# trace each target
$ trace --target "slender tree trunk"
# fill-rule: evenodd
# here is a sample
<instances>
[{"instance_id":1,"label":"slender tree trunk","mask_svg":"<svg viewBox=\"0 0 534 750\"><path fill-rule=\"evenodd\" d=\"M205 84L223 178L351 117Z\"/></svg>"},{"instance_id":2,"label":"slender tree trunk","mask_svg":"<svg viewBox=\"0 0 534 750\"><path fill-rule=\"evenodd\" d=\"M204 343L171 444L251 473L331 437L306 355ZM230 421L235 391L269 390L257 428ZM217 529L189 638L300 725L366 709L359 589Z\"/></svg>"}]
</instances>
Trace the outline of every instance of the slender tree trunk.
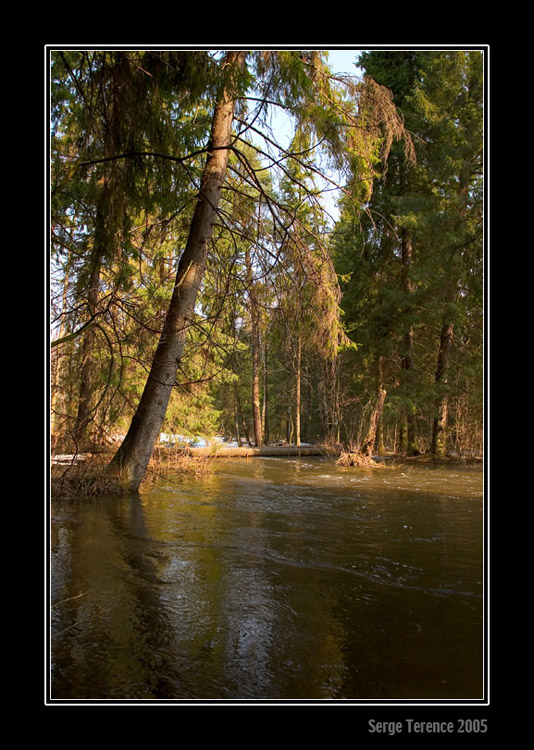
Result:
<instances>
[{"instance_id":1,"label":"slender tree trunk","mask_svg":"<svg viewBox=\"0 0 534 750\"><path fill-rule=\"evenodd\" d=\"M253 325L253 331L252 335L253 343L253 362L252 385L252 396L253 416L254 434L256 446L261 446L263 443L263 437L260 398L260 354L259 349L260 345L257 321Z\"/></svg>"},{"instance_id":2,"label":"slender tree trunk","mask_svg":"<svg viewBox=\"0 0 534 750\"><path fill-rule=\"evenodd\" d=\"M383 454L385 451L384 437L383 422L381 418L377 426L376 440L375 438L376 449L379 454Z\"/></svg>"},{"instance_id":3,"label":"slender tree trunk","mask_svg":"<svg viewBox=\"0 0 534 750\"><path fill-rule=\"evenodd\" d=\"M88 427L91 421L91 400L93 391L94 371L93 361L96 337L94 327L90 326L84 335L82 345L81 377L76 420L74 432L74 438L78 444L83 443L88 438ZM88 296L88 314L89 318L95 315L98 301L102 253L98 252L94 258L90 278Z\"/></svg>"},{"instance_id":4,"label":"slender tree trunk","mask_svg":"<svg viewBox=\"0 0 534 750\"><path fill-rule=\"evenodd\" d=\"M247 247L245 254L245 260L247 272L247 278L251 311L251 334L252 356L252 402L253 424L255 442L256 446L262 446L262 425L260 399L260 345L259 322L259 315L257 301L254 286L253 272L251 263L250 252Z\"/></svg>"},{"instance_id":5,"label":"slender tree trunk","mask_svg":"<svg viewBox=\"0 0 534 750\"><path fill-rule=\"evenodd\" d=\"M144 391L128 432L122 444L111 462L111 467L119 471L126 485L131 489L137 489L145 476L155 443L161 429L185 344L189 324L194 314L194 306L205 269L207 253L227 168L235 101L234 95L225 90L215 108L212 124L210 145L187 243L179 262L173 293L163 329ZM235 66L236 70L244 64L246 53L241 51L231 51L226 54L224 65Z\"/></svg>"},{"instance_id":6,"label":"slender tree trunk","mask_svg":"<svg viewBox=\"0 0 534 750\"><path fill-rule=\"evenodd\" d=\"M360 451L363 455L371 456L373 452L379 422L381 417L386 396L386 390L382 388L379 388L376 400L371 415L369 428L366 436L362 444Z\"/></svg>"},{"instance_id":7,"label":"slender tree trunk","mask_svg":"<svg viewBox=\"0 0 534 750\"><path fill-rule=\"evenodd\" d=\"M268 410L267 406L268 398L268 338L265 334L265 338L263 354L264 361L263 362L263 392L262 413L263 435L264 444L269 444L269 433Z\"/></svg>"},{"instance_id":8,"label":"slender tree trunk","mask_svg":"<svg viewBox=\"0 0 534 750\"><path fill-rule=\"evenodd\" d=\"M239 416L238 411L237 402L234 398L234 424L236 440L238 447L242 447L242 440L241 442L239 423Z\"/></svg>"},{"instance_id":9,"label":"slender tree trunk","mask_svg":"<svg viewBox=\"0 0 534 750\"><path fill-rule=\"evenodd\" d=\"M340 437L340 409L338 367L337 355L332 358L323 360L320 366L321 370L319 385L320 410L321 416L323 438L328 441L339 443Z\"/></svg>"},{"instance_id":10,"label":"slender tree trunk","mask_svg":"<svg viewBox=\"0 0 534 750\"><path fill-rule=\"evenodd\" d=\"M448 410L447 381L447 372L449 364L452 345L454 327L452 322L448 321L444 321L442 327L440 338L440 343L435 381L437 388L437 395L435 405L435 414L433 422L433 430L431 451L435 458L442 458L446 456L447 452L447 432Z\"/></svg>"},{"instance_id":11,"label":"slender tree trunk","mask_svg":"<svg viewBox=\"0 0 534 750\"><path fill-rule=\"evenodd\" d=\"M405 382L408 388L408 397L405 406L406 436L406 451L407 455L418 455L418 451L416 439L415 416L415 409L413 401L413 386L411 381L413 340L413 326L410 325L409 329L406 333L404 338L405 344L405 352L402 360L402 364L406 377Z\"/></svg>"},{"instance_id":12,"label":"slender tree trunk","mask_svg":"<svg viewBox=\"0 0 534 750\"><path fill-rule=\"evenodd\" d=\"M60 362L63 356L61 352L62 346L56 350L52 350L51 357L51 388L50 392L51 426L50 430L52 437L56 437L61 428L61 422L58 416L59 406L63 399L60 399L59 374L60 370ZM62 307L61 322L57 338L61 339L65 332L65 317L64 313L67 308L67 295L69 275L69 266L67 269L63 284Z\"/></svg>"},{"instance_id":13,"label":"slender tree trunk","mask_svg":"<svg viewBox=\"0 0 534 750\"><path fill-rule=\"evenodd\" d=\"M301 442L301 370L302 348L302 342L300 333L297 338L296 367L296 381L295 426L295 443L298 447Z\"/></svg>"},{"instance_id":14,"label":"slender tree trunk","mask_svg":"<svg viewBox=\"0 0 534 750\"><path fill-rule=\"evenodd\" d=\"M292 443L293 431L294 430L292 416L292 411L289 403L287 408L286 425L286 442L289 446Z\"/></svg>"},{"instance_id":15,"label":"slender tree trunk","mask_svg":"<svg viewBox=\"0 0 534 750\"><path fill-rule=\"evenodd\" d=\"M259 336L257 336L254 348L253 379L253 402L254 424L254 433L256 446L261 446L263 443L263 430L261 414L260 395L260 373L259 350Z\"/></svg>"},{"instance_id":16,"label":"slender tree trunk","mask_svg":"<svg viewBox=\"0 0 534 750\"><path fill-rule=\"evenodd\" d=\"M399 443L398 452L403 455L406 454L407 450L406 445L407 447L406 432L407 434L406 423L406 416L404 412L400 415L399 438Z\"/></svg>"},{"instance_id":17,"label":"slender tree trunk","mask_svg":"<svg viewBox=\"0 0 534 750\"><path fill-rule=\"evenodd\" d=\"M116 198L120 189L116 175L114 179L106 178L99 199L94 238L94 246L91 260L89 283L87 295L87 316L89 321L95 318L99 311L100 284L104 259L113 257L120 246L120 230L116 228L121 217L122 206L120 198ZM98 341L96 325L89 325L83 336L82 344L80 386L77 413L74 430L74 437L79 449L87 445L91 436L89 428L91 424L96 422L97 407L94 396L97 367L95 363L95 353Z\"/></svg>"},{"instance_id":18,"label":"slender tree trunk","mask_svg":"<svg viewBox=\"0 0 534 750\"><path fill-rule=\"evenodd\" d=\"M114 171L104 177L97 205L94 238L94 244L90 259L89 278L87 296L87 316L90 321L98 312L102 267L105 259L115 257L121 243L122 229L121 225L124 219L123 188L122 181L125 177L120 173ZM95 386L95 351L97 344L96 326L89 325L83 336L80 370L80 385L77 414L74 429L74 437L79 447L83 446L89 439L89 427L95 416L94 396Z\"/></svg>"},{"instance_id":19,"label":"slender tree trunk","mask_svg":"<svg viewBox=\"0 0 534 750\"><path fill-rule=\"evenodd\" d=\"M301 434L301 438L305 443L309 442L310 426L311 400L310 386L309 371L307 365L304 369L304 384L302 400Z\"/></svg>"},{"instance_id":20,"label":"slender tree trunk","mask_svg":"<svg viewBox=\"0 0 534 750\"><path fill-rule=\"evenodd\" d=\"M244 417L238 388L236 383L235 385L235 394L237 409L238 420L242 430L245 436L246 441L249 447L252 447L252 443L246 421Z\"/></svg>"},{"instance_id":21,"label":"slender tree trunk","mask_svg":"<svg viewBox=\"0 0 534 750\"><path fill-rule=\"evenodd\" d=\"M94 240L92 252L87 304L89 318L94 317L97 313L101 272L104 259L114 257L121 245L125 216L125 185L128 181L129 166L127 161L123 163L111 162L102 179L96 209ZM97 341L96 327L90 326L83 336L81 374L78 408L74 431L74 436L77 443L82 445L89 439L89 426L94 416L94 410L92 406L95 376L95 348ZM120 133L121 120L125 116L118 103L116 95L122 85L124 72L129 66L124 57L119 54L116 58L112 55L110 65L111 86L110 99L105 105L103 143L104 154L113 155L121 152L123 143Z\"/></svg>"},{"instance_id":22,"label":"slender tree trunk","mask_svg":"<svg viewBox=\"0 0 534 750\"><path fill-rule=\"evenodd\" d=\"M415 426L415 413L413 399L412 369L414 337L413 324L409 320L404 336L404 350L402 359L403 379L408 392L408 400L405 406L406 426L406 455L416 455L418 451L416 443ZM412 234L410 229L401 228L402 277L403 289L408 297L413 293L413 285L411 275L413 256ZM411 302L407 303L407 314L410 316Z\"/></svg>"},{"instance_id":23,"label":"slender tree trunk","mask_svg":"<svg viewBox=\"0 0 534 750\"><path fill-rule=\"evenodd\" d=\"M363 455L370 456L372 455L376 440L386 395L386 391L383 386L383 366L382 357L379 356L377 363L377 395L373 409L371 414L369 428L366 436L362 443L360 451Z\"/></svg>"},{"instance_id":24,"label":"slender tree trunk","mask_svg":"<svg viewBox=\"0 0 534 750\"><path fill-rule=\"evenodd\" d=\"M245 437L245 439L249 447L252 447L252 443L246 421L243 412L237 383L234 383L234 403L235 419L236 439L238 443L238 446L242 446L241 432Z\"/></svg>"}]
</instances>

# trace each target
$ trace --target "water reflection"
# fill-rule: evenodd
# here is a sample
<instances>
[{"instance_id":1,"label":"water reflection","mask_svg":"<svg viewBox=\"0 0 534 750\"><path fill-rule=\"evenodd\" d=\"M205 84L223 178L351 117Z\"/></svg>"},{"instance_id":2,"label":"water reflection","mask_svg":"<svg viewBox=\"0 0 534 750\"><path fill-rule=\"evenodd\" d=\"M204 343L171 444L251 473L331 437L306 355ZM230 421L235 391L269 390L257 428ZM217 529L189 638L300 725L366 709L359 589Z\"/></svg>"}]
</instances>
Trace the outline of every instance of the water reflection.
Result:
<instances>
[{"instance_id":1,"label":"water reflection","mask_svg":"<svg viewBox=\"0 0 534 750\"><path fill-rule=\"evenodd\" d=\"M252 461L227 461L206 481L171 481L133 495L60 505L53 511L51 541L52 656L51 678L52 698L183 699L337 699L423 698L466 699L482 698L482 472L466 468L451 470L347 470L325 460L256 459Z\"/></svg>"},{"instance_id":2,"label":"water reflection","mask_svg":"<svg viewBox=\"0 0 534 750\"><path fill-rule=\"evenodd\" d=\"M55 516L53 525L61 524L63 531L62 537L52 548L52 564L61 581L52 590L53 609L52 626L57 633L53 639L52 678L52 696L96 698L159 697L167 694L176 680L172 656L172 627L160 594L158 573L147 540L146 527L139 497L133 495L126 500L118 501L112 498L79 505L73 514Z\"/></svg>"}]
</instances>

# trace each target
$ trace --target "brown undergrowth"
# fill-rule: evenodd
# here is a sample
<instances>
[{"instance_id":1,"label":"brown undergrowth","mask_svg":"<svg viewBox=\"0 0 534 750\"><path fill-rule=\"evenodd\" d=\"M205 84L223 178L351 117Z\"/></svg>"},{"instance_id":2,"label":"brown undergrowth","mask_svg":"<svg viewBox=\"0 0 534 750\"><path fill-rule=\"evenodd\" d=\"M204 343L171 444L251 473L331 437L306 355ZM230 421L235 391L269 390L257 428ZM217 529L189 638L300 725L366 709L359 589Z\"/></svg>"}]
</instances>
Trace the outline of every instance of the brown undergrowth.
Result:
<instances>
[{"instance_id":1,"label":"brown undergrowth","mask_svg":"<svg viewBox=\"0 0 534 750\"><path fill-rule=\"evenodd\" d=\"M96 454L76 454L57 457L52 461L50 488L52 498L70 500L104 495L119 494L125 491L125 486L120 476L115 472L109 470L112 453L98 453ZM141 487L149 486L162 479L168 479L171 474L174 480L189 477L202 478L212 470L214 456L205 455L192 455L188 449L175 447L169 448L157 446L154 451Z\"/></svg>"},{"instance_id":2,"label":"brown undergrowth","mask_svg":"<svg viewBox=\"0 0 534 750\"><path fill-rule=\"evenodd\" d=\"M51 463L50 487L52 499L77 499L87 496L96 496L110 494L117 494L123 491L123 484L118 476L109 472L108 467L110 457L100 454L75 454L71 456L64 456L60 463Z\"/></svg>"},{"instance_id":3,"label":"brown undergrowth","mask_svg":"<svg viewBox=\"0 0 534 750\"><path fill-rule=\"evenodd\" d=\"M365 455L357 451L343 451L335 463L340 466L346 466L370 468L378 467L383 468L385 464L382 462L377 462L370 456Z\"/></svg>"},{"instance_id":4,"label":"brown undergrowth","mask_svg":"<svg viewBox=\"0 0 534 750\"><path fill-rule=\"evenodd\" d=\"M175 446L169 447L157 446L154 451L151 460L148 473L151 473L155 479L159 478L169 472L176 472L185 476L192 476L201 478L212 471L214 467L214 462L217 457L215 453L211 454L193 454L188 447Z\"/></svg>"}]
</instances>

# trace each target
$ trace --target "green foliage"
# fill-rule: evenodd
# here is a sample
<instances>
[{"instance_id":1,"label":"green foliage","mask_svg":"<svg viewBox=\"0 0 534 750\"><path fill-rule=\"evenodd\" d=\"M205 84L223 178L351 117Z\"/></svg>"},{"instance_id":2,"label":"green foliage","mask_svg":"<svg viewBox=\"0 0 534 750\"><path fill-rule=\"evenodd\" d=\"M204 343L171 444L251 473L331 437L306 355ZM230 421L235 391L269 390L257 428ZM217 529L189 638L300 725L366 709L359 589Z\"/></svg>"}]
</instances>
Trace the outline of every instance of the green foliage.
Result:
<instances>
[{"instance_id":1,"label":"green foliage","mask_svg":"<svg viewBox=\"0 0 534 750\"><path fill-rule=\"evenodd\" d=\"M346 436L362 431L379 374L388 392L382 421L392 435L408 405L416 413L423 443L434 405L436 361L442 320L454 321L455 337L448 387L456 436L482 412L482 196L483 59L479 51L372 51L359 56L366 77L361 81L334 81L324 53L313 50L251 51L243 74L224 64L225 52L65 50L51 53L51 245L52 315L61 334L75 333L94 317L93 402L95 425L125 432L144 386L172 292L177 264L186 241L204 162L214 104L223 86L232 86L239 96L234 144L194 321L189 321L189 340L163 430L188 435L235 431L236 399L250 425L253 325L258 325L268 391L262 391L272 439L287 437L294 414L298 343L302 381L302 423L313 437L325 437L328 408L343 414ZM82 335L65 346L54 389L57 413L74 422L83 360ZM323 177L335 169L346 186L333 232L319 200ZM286 112L294 125L290 147L277 150L269 129L273 106ZM413 332L412 369L403 371L407 333ZM408 264L403 243L408 235L413 248Z\"/></svg>"},{"instance_id":2,"label":"green foliage","mask_svg":"<svg viewBox=\"0 0 534 750\"><path fill-rule=\"evenodd\" d=\"M457 391L447 390L454 403L467 395L479 404L482 385L481 372L470 369L469 360L482 361L482 342L476 327L480 325L482 280L482 55L477 52L377 52L364 53L360 58L366 74L390 89L408 128L413 131L418 161L411 164L399 145L393 144L387 167L369 199L367 216L359 217L348 199L342 203L342 215L334 231L332 250L338 272L341 276L346 324L351 336L361 345L351 366L368 373L367 385L360 377L352 383L359 399L375 387L371 361L381 358L388 396L383 419L395 421L408 403L422 416L432 412L438 387L435 383L437 353L442 322L446 320L456 324L450 379L455 379ZM412 331L411 370L401 370L407 333ZM403 233L408 231L413 249L409 266L403 259ZM466 336L474 347L469 357L463 343ZM472 373L473 378L457 379L459 373Z\"/></svg>"}]
</instances>

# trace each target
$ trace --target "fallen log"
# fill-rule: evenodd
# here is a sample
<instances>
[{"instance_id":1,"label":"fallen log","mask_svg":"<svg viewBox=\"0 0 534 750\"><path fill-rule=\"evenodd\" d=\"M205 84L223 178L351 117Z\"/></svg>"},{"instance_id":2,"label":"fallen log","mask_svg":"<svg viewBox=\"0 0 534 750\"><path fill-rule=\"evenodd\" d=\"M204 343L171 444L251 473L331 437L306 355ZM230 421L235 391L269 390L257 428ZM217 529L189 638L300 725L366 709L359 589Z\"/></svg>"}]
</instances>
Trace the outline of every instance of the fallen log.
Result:
<instances>
[{"instance_id":1,"label":"fallen log","mask_svg":"<svg viewBox=\"0 0 534 750\"><path fill-rule=\"evenodd\" d=\"M189 448L191 455L201 455L215 457L249 457L258 456L262 457L281 456L310 456L327 455L329 451L322 445L306 446L285 445L281 446L242 447L232 446L218 446L199 447Z\"/></svg>"}]
</instances>

